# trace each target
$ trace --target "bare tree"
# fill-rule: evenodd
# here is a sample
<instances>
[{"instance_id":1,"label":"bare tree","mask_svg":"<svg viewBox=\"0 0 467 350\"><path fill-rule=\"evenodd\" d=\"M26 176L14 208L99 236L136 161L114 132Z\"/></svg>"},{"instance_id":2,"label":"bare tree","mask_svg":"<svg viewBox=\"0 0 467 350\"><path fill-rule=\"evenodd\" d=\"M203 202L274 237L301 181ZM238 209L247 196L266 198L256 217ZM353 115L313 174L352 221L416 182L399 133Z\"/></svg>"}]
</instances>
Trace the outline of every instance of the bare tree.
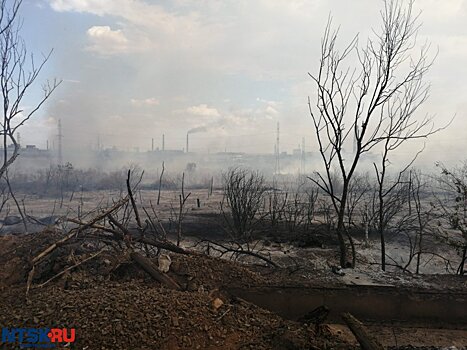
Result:
<instances>
[{"instance_id":1,"label":"bare tree","mask_svg":"<svg viewBox=\"0 0 467 350\"><path fill-rule=\"evenodd\" d=\"M0 5L0 35L2 35L8 28L12 26L17 16L22 0L18 0L14 1L12 5L8 6L7 5L7 0L1 0Z\"/></svg>"},{"instance_id":2,"label":"bare tree","mask_svg":"<svg viewBox=\"0 0 467 350\"><path fill-rule=\"evenodd\" d=\"M305 228L307 231L310 227L311 229L312 224L315 219L315 217L317 209L317 203L319 195L319 189L314 186L315 185L308 187L305 191L307 200L306 201L306 219Z\"/></svg>"},{"instance_id":3,"label":"bare tree","mask_svg":"<svg viewBox=\"0 0 467 350\"><path fill-rule=\"evenodd\" d=\"M460 257L460 261L457 270L457 274L461 275L465 274L465 265L467 261L467 162L460 167L449 169L440 163L436 165L441 168L441 176L438 177L438 182L440 186L440 193L436 194L437 200L434 205L438 212L438 236L450 246L456 249Z\"/></svg>"},{"instance_id":4,"label":"bare tree","mask_svg":"<svg viewBox=\"0 0 467 350\"><path fill-rule=\"evenodd\" d=\"M376 178L376 186L373 201L372 212L373 210L373 220L380 238L381 262L381 268L384 272L386 268L386 249L385 234L396 215L400 213L406 205L410 202L410 197L406 195L408 194L412 183L411 178L407 179L403 178L412 162L394 177L390 178L387 172L387 166L388 162L386 148L381 159L381 167L374 163Z\"/></svg>"},{"instance_id":5,"label":"bare tree","mask_svg":"<svg viewBox=\"0 0 467 350\"><path fill-rule=\"evenodd\" d=\"M415 219L416 234L415 239L414 249L417 260L416 261L416 268L415 273L420 274L421 258L423 253L430 254L434 254L427 251L424 245L425 236L431 231L431 222L433 218L432 214L433 208L429 207L425 208L423 204L423 197L427 194L426 188L427 184L423 179L421 172L417 171L411 171L409 179L410 188L409 188L412 198L409 203L413 203ZM411 215L412 210L410 210L409 215Z\"/></svg>"},{"instance_id":6,"label":"bare tree","mask_svg":"<svg viewBox=\"0 0 467 350\"><path fill-rule=\"evenodd\" d=\"M283 218L285 207L287 203L288 197L288 191L278 188L275 180L273 180L272 188L267 195L268 199L268 204L267 208L268 212L268 218L270 222L272 228L274 229L278 227Z\"/></svg>"},{"instance_id":7,"label":"bare tree","mask_svg":"<svg viewBox=\"0 0 467 350\"><path fill-rule=\"evenodd\" d=\"M349 184L347 200L346 212L347 224L349 226L357 226L356 219L357 209L360 207L361 203L367 194L371 189L369 177L367 173L362 174L355 174L352 180Z\"/></svg>"},{"instance_id":8,"label":"bare tree","mask_svg":"<svg viewBox=\"0 0 467 350\"><path fill-rule=\"evenodd\" d=\"M191 194L191 192L186 195L185 194L184 187L185 177L185 173L183 172L182 176L181 189L181 193L179 196L179 210L177 218L178 218L177 229L177 246L181 245L180 244L182 233L182 223L184 218L186 214L185 205L187 200Z\"/></svg>"},{"instance_id":9,"label":"bare tree","mask_svg":"<svg viewBox=\"0 0 467 350\"><path fill-rule=\"evenodd\" d=\"M417 56L412 55L419 27L417 22L418 16L413 16L412 9L413 1L409 1L405 8L400 0L386 0L381 14L382 24L380 34L374 39L369 39L365 47L359 49L356 36L341 52L337 47L338 31L332 31L329 19L322 41L320 63L317 74L309 74L317 87L317 99L314 104L309 97L309 108L320 152L324 166L324 173L320 172L316 173L316 178L311 178L323 191L329 195L337 215L337 226L336 230L339 243L341 266L347 263L347 247L345 239L345 216L350 182L363 155L372 150L376 150L386 143L391 149L397 149L408 140L424 138L435 132L431 117L426 116L420 120L416 120L415 111L428 98L429 84L425 83L424 78L432 63L428 58L428 45L422 46ZM346 67L346 60L354 52L358 62L356 68ZM342 190L337 191L332 174L335 168L342 183ZM349 147L354 142L354 152L345 152Z\"/></svg>"},{"instance_id":10,"label":"bare tree","mask_svg":"<svg viewBox=\"0 0 467 350\"><path fill-rule=\"evenodd\" d=\"M236 239L249 239L253 230L258 222L257 214L258 214L263 202L263 196L266 190L264 178L258 173L235 168L230 170L223 176L224 196L225 200L221 204L221 211L227 224L229 229ZM227 210L223 209L227 205Z\"/></svg>"},{"instance_id":11,"label":"bare tree","mask_svg":"<svg viewBox=\"0 0 467 350\"><path fill-rule=\"evenodd\" d=\"M291 197L286 203L284 210L284 222L289 232L294 232L302 225L306 218L306 207L305 202L303 194L299 188L294 191Z\"/></svg>"},{"instance_id":12,"label":"bare tree","mask_svg":"<svg viewBox=\"0 0 467 350\"><path fill-rule=\"evenodd\" d=\"M403 271L419 274L422 267L427 265L431 260L435 259L443 261L447 272L451 272L453 269L449 256L444 256L439 250L437 245L433 245L433 236L436 232L436 225L432 225L436 216L435 207L427 202L430 194L426 177L419 171L411 169L403 182L399 183L398 187L402 186L402 190L398 190L390 193L384 207L390 212L396 212L386 227L396 235L404 235L406 240L404 244L408 249L407 259L400 257L397 260L386 253L386 258L391 262L386 262L386 266L391 266L399 268ZM422 256L428 257L422 264ZM405 203L400 206L400 202Z\"/></svg>"},{"instance_id":13,"label":"bare tree","mask_svg":"<svg viewBox=\"0 0 467 350\"><path fill-rule=\"evenodd\" d=\"M165 169L165 163L163 160L162 165L162 170L160 174L159 183L158 193L157 200L157 205L161 204L160 203L160 199L162 183L162 180Z\"/></svg>"},{"instance_id":14,"label":"bare tree","mask_svg":"<svg viewBox=\"0 0 467 350\"><path fill-rule=\"evenodd\" d=\"M0 4L0 83L3 105L0 132L3 142L3 161L0 167L0 178L3 178L9 166L15 161L19 154L20 148L16 138L16 133L40 108L60 83L60 81L54 80L43 85L43 95L33 107L27 110L23 110L22 101L29 93L40 73L50 57L52 51L42 57L38 64L33 55L28 53L26 46L20 35L21 24L18 17L18 13L22 0L8 1L2 0Z\"/></svg>"}]
</instances>

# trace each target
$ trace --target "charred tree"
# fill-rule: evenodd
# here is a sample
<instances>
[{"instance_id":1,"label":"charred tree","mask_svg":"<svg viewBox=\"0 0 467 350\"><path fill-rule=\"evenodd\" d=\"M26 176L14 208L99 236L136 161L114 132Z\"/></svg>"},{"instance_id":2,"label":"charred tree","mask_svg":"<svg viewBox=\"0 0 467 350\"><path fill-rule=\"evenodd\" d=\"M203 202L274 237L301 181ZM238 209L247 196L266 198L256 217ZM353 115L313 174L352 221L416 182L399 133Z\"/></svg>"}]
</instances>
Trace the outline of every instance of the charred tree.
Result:
<instances>
[{"instance_id":1,"label":"charred tree","mask_svg":"<svg viewBox=\"0 0 467 350\"><path fill-rule=\"evenodd\" d=\"M3 159L0 165L0 178L4 178L6 172L10 166L19 157L20 147L17 138L17 133L43 105L60 83L57 79L42 86L43 94L33 106L27 109L23 109L23 102L31 93L38 77L51 55L51 51L37 62L32 54L28 52L25 43L20 35L21 21L18 15L22 0L0 1L0 83L2 106L2 114L0 124L0 135L3 146Z\"/></svg>"},{"instance_id":2,"label":"charred tree","mask_svg":"<svg viewBox=\"0 0 467 350\"><path fill-rule=\"evenodd\" d=\"M412 14L413 1L409 1L407 6L396 0L386 0L381 14L382 24L380 32L362 48L357 46L357 36L342 51L337 48L338 31L333 31L331 20L328 21L321 44L321 54L318 73L309 75L315 83L317 93L315 103L309 97L308 106L325 172L318 172L311 178L330 198L337 217L336 231L340 250L340 263L343 267L347 262L347 251L345 217L350 184L358 165L364 154L372 150L379 150L385 143L392 149L396 149L409 140L425 138L435 132L431 116L417 119L415 112L428 96L429 87L424 78L432 63L428 57L429 45L422 46L417 56L411 54L417 45L416 39L419 28L417 15ZM358 61L357 67L349 67L345 62L353 52ZM343 152L351 143L355 145L352 153ZM337 180L341 185L341 189L337 189ZM337 179L333 170L337 169Z\"/></svg>"}]
</instances>

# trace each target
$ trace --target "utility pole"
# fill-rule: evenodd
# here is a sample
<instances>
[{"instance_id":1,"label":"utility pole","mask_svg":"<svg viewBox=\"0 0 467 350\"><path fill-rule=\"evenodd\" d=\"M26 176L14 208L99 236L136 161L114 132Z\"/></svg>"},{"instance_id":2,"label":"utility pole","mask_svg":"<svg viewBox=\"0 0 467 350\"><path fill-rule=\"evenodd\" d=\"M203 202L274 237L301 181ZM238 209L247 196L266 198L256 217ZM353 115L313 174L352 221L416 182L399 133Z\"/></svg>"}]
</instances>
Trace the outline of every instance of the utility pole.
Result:
<instances>
[{"instance_id":1,"label":"utility pole","mask_svg":"<svg viewBox=\"0 0 467 350\"><path fill-rule=\"evenodd\" d=\"M59 119L58 122L58 165L62 165L63 164L62 151L62 137L63 139L62 128L61 119Z\"/></svg>"},{"instance_id":2,"label":"utility pole","mask_svg":"<svg viewBox=\"0 0 467 350\"><path fill-rule=\"evenodd\" d=\"M276 174L279 174L280 172L280 125L278 121L277 123L276 142L276 164L275 166Z\"/></svg>"}]
</instances>

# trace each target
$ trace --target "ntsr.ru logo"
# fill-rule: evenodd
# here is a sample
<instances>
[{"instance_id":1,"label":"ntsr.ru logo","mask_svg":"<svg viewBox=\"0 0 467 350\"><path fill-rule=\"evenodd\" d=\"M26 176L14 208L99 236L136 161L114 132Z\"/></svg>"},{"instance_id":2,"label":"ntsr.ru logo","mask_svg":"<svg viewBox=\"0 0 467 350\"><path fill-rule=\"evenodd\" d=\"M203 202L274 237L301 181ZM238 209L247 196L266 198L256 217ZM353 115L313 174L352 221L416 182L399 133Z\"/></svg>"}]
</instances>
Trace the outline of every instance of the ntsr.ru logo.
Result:
<instances>
[{"instance_id":1,"label":"ntsr.ru logo","mask_svg":"<svg viewBox=\"0 0 467 350\"><path fill-rule=\"evenodd\" d=\"M68 329L64 328L2 328L1 341L2 344L13 344L18 345L22 348L53 348L60 344L73 343L75 340L75 328Z\"/></svg>"}]
</instances>

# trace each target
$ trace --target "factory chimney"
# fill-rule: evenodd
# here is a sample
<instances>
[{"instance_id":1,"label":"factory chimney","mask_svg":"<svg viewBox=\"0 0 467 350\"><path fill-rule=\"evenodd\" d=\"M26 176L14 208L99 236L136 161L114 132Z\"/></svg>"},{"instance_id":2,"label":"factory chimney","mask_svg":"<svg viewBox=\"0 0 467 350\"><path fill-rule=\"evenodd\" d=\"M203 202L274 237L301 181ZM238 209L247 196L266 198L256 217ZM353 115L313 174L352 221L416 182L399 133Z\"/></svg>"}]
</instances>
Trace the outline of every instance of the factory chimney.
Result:
<instances>
[{"instance_id":1,"label":"factory chimney","mask_svg":"<svg viewBox=\"0 0 467 350\"><path fill-rule=\"evenodd\" d=\"M186 138L186 153L190 152L189 151L189 133L187 133Z\"/></svg>"}]
</instances>

